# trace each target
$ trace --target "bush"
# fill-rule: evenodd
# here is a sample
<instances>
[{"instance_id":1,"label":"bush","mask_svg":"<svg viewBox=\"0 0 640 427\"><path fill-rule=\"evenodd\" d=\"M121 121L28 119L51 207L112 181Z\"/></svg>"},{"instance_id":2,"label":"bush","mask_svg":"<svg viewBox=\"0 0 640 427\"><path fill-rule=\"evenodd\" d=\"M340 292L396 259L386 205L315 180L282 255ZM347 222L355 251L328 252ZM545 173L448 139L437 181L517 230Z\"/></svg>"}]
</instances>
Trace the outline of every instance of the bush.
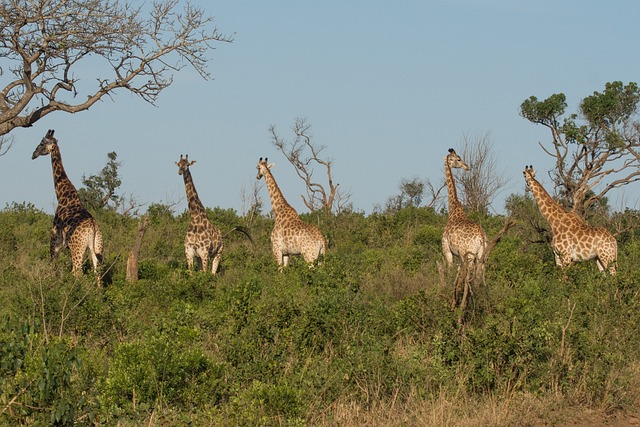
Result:
<instances>
[{"instance_id":1,"label":"bush","mask_svg":"<svg viewBox=\"0 0 640 427\"><path fill-rule=\"evenodd\" d=\"M440 238L446 216L425 208L408 208L392 213L366 215L349 211L321 219L320 225L329 237L330 248L322 263L310 269L302 259L294 258L290 267L279 273L268 238L274 221L266 217L256 217L251 230L256 246L233 234L226 240L221 273L187 272L182 243L189 218L157 204L149 208L152 223L143 241L137 283L124 282L124 263L135 234L137 222L111 211L97 213L106 241L113 278L104 288L97 288L90 274L73 278L68 255L52 265L47 259L51 216L23 204L0 211L0 314L5 319L0 330L0 378L2 411L0 423L24 425L74 424L257 425L303 425L321 420L338 422L336 401L368 413L377 408L426 407L445 392L463 402L477 402L489 395L498 400L522 393L541 397L560 396L568 402L613 408L636 404L632 393L639 365L640 343L636 336L640 326L638 287L640 248L636 234L628 233L620 245L619 272L615 278L598 272L593 262L581 263L560 272L547 244L532 244L524 219L497 244L486 266L486 286L475 287L462 323L450 308L454 272L441 278L436 264L442 261ZM213 209L207 212L222 229L243 223L232 210ZM480 219L490 235L501 228L504 218L488 217ZM514 205L523 216L531 206L525 198Z\"/></svg>"}]
</instances>

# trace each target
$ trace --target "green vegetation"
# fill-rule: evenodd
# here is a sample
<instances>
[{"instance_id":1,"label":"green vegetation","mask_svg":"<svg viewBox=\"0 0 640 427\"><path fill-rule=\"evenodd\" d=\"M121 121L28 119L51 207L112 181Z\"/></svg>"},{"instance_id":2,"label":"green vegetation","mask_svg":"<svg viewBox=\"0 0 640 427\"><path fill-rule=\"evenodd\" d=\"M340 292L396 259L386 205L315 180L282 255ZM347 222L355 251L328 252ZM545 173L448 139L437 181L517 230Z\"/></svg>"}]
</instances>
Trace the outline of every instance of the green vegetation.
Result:
<instances>
[{"instance_id":1,"label":"green vegetation","mask_svg":"<svg viewBox=\"0 0 640 427\"><path fill-rule=\"evenodd\" d=\"M219 276L187 272L182 246L189 215L173 215L163 205L152 205L148 211L151 222L140 253L140 280L132 284L125 282L126 258L135 238L137 221L108 209L95 212L105 238L105 265L109 272L103 288L97 288L90 272L78 280L70 274L70 259L66 253L52 265L47 258L51 216L21 203L0 210L0 425L347 425L474 425L534 425L537 419L555 423L561 408L586 407L612 411L637 407L640 396L640 300L637 279L640 275L640 236L632 231L621 234L618 276L600 275L594 261L573 266L563 274L554 265L551 250L532 229L535 210L526 196L509 200L518 223L493 250L486 271L487 286L475 289L463 326L457 325L458 313L450 311L452 273L440 277L440 238L447 216L427 208L408 207L386 214L340 213L318 223L330 242L323 264L311 270L300 260L280 274L269 248L270 218L256 217L251 228L256 247L235 232L227 238ZM233 210L209 209L210 219L224 231L244 221ZM479 220L490 236L500 230L505 218L488 216ZM618 221L633 220L635 212L625 212Z\"/></svg>"}]
</instances>

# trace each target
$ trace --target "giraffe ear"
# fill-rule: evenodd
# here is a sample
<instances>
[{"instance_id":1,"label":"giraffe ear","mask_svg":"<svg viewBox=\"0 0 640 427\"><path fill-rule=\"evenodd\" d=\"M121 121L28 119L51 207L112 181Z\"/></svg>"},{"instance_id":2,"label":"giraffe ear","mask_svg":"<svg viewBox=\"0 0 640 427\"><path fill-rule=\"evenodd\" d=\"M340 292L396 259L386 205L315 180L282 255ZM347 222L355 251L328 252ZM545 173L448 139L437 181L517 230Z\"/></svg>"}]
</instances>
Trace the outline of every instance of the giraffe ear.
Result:
<instances>
[{"instance_id":1,"label":"giraffe ear","mask_svg":"<svg viewBox=\"0 0 640 427\"><path fill-rule=\"evenodd\" d=\"M196 163L196 161L194 160L190 162L189 165L190 166Z\"/></svg>"},{"instance_id":2,"label":"giraffe ear","mask_svg":"<svg viewBox=\"0 0 640 427\"><path fill-rule=\"evenodd\" d=\"M271 169L274 165L275 167L275 163L271 163L266 167L269 169Z\"/></svg>"}]
</instances>

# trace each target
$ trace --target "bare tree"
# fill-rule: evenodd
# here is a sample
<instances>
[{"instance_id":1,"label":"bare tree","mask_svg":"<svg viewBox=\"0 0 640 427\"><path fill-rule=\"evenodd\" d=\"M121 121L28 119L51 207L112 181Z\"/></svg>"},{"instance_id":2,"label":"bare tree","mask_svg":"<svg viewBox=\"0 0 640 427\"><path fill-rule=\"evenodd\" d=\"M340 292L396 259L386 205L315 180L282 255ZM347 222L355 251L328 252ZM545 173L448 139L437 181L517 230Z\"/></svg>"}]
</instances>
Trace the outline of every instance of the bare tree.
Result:
<instances>
[{"instance_id":1,"label":"bare tree","mask_svg":"<svg viewBox=\"0 0 640 427\"><path fill-rule=\"evenodd\" d=\"M591 208L604 200L607 193L613 189L622 187L640 180L640 124L637 119L640 91L637 84L633 82L625 85L621 82L606 83L603 93L596 92L582 100L579 106L579 114L573 114L563 118L567 106L565 94L554 94L541 102L533 95L521 104L520 114L529 121L547 127L551 133L551 142L547 144L539 143L544 152L555 160L555 168L549 174L554 184L555 194L561 204L582 216Z\"/></svg>"},{"instance_id":2,"label":"bare tree","mask_svg":"<svg viewBox=\"0 0 640 427\"><path fill-rule=\"evenodd\" d=\"M200 8L187 3L182 10L178 10L179 0L160 0L149 6L134 7L131 3L114 0L69 1L65 0L7 0L0 3L0 27L3 35L0 41L0 56L3 60L0 72L8 81L0 93L0 137L17 127L28 127L55 110L73 113L86 110L105 96L110 96L116 89L127 89L153 105L161 92L172 83L172 74L189 64L205 79L212 78L206 68L208 61L207 54L215 42L232 42L234 37L222 35ZM100 67L92 85L88 79L81 80L77 73L86 73L86 66ZM144 16L143 8L149 8L148 16Z\"/></svg>"},{"instance_id":3,"label":"bare tree","mask_svg":"<svg viewBox=\"0 0 640 427\"><path fill-rule=\"evenodd\" d=\"M498 171L498 164L492 145L490 132L486 132L485 134L472 137L466 133L463 135L462 144L460 151L462 156L470 166L470 170L459 177L463 205L469 210L486 215L492 202L506 184L506 180L503 174Z\"/></svg>"},{"instance_id":4,"label":"bare tree","mask_svg":"<svg viewBox=\"0 0 640 427\"><path fill-rule=\"evenodd\" d=\"M247 218L247 222L251 227L257 214L259 214L262 208L263 204L260 194L262 181L253 180L250 192L249 192L242 186L241 191L242 215Z\"/></svg>"},{"instance_id":5,"label":"bare tree","mask_svg":"<svg viewBox=\"0 0 640 427\"><path fill-rule=\"evenodd\" d=\"M6 154L13 144L14 140L13 137L12 137L4 135L0 137L0 156L2 156Z\"/></svg>"},{"instance_id":6,"label":"bare tree","mask_svg":"<svg viewBox=\"0 0 640 427\"><path fill-rule=\"evenodd\" d=\"M311 138L310 130L311 126L304 118L297 118L292 128L295 135L294 141L286 141L279 136L274 125L269 126L273 145L280 150L294 167L297 174L306 184L307 196L301 196L306 207L312 211L322 210L326 212L339 211L346 206L351 195L338 189L339 184L333 181L332 171L333 161L321 158L321 154L326 147L315 143ZM323 185L314 178L314 166L322 166L326 171L327 185Z\"/></svg>"}]
</instances>

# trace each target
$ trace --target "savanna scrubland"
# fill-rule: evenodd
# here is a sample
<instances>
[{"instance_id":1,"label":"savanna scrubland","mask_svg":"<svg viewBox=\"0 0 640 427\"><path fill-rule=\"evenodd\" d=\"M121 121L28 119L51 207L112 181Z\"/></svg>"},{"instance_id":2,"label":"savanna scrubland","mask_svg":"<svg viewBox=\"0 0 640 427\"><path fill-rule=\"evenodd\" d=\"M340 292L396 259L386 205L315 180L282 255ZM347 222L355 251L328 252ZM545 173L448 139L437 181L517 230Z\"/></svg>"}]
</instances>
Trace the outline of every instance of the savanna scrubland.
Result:
<instances>
[{"instance_id":1,"label":"savanna scrubland","mask_svg":"<svg viewBox=\"0 0 640 427\"><path fill-rule=\"evenodd\" d=\"M262 213L244 218L232 210L210 209L209 218L224 231L241 224L252 230L255 246L235 234L226 239L221 275L187 271L182 247L189 216L158 203L148 207L149 226L140 247L138 281L126 281L126 262L136 237L140 218L102 206L108 199L83 200L100 225L105 241L103 286L97 287L92 272L77 278L71 275L68 253L51 264L48 253L52 216L19 201L0 210L0 425L286 425L489 426L558 425L585 411L606 415L632 413L640 406L638 259L640 253L636 211L611 214L604 204L607 191L638 181L640 164L637 114L640 92L636 83L613 82L582 101L578 114L566 114L566 96L558 92L541 101L533 95L521 104L520 116L550 129L552 144L541 148L555 160L552 181L564 204L585 213L592 225L605 225L618 234L618 275L599 274L594 262L581 263L561 272L555 265L544 224L531 198L512 195L505 210L517 222L494 248L487 263L484 286L475 286L469 306L462 312L449 308L455 272L442 271L440 242L447 214L427 207L407 206L368 215L347 210L332 215L305 215L306 220L317 224L330 242L323 264L310 270L301 261L280 273L270 251L271 216ZM12 32L2 49L8 75L0 118L0 156L12 145L11 130L30 126L50 113L83 111L117 90L130 91L152 105L173 80L173 74L188 64L204 79L210 78L208 54L214 45L231 43L234 36L221 33L201 8L171 0L155 3L150 14L117 2L70 2L58 0L34 7L3 7L0 20ZM473 217L493 236L507 220L493 214ZM77 64L103 58L107 72L96 79ZM119 187L118 181L83 180L90 195L95 186ZM601 181L611 175L610 163L623 177L607 184ZM287 155L276 134L271 127L274 145Z\"/></svg>"},{"instance_id":2,"label":"savanna scrubland","mask_svg":"<svg viewBox=\"0 0 640 427\"><path fill-rule=\"evenodd\" d=\"M176 213L168 206L153 203L147 210L149 222L139 255L139 281L126 281L126 261L136 237L139 219L106 208L93 211L105 239L103 288L97 287L89 267L81 278L71 276L68 251L51 265L48 255L52 217L28 204L15 203L0 210L0 407L0 425L289 425L490 426L557 425L572 419L577 413L620 414L636 412L640 401L640 323L637 279L640 275L640 234L628 225L636 222L636 211L600 215L589 221L619 232L618 275L601 274L593 261L577 264L563 271L555 266L552 251L535 224L544 224L533 199L526 195L511 195L506 210L516 223L495 247L486 265L485 286L476 287L459 324L460 313L450 309L455 271L443 272L440 242L447 214L427 207L410 207L368 214L346 211L332 215L301 215L321 228L330 245L322 264L310 270L300 258L283 272L279 272L270 249L271 216L262 212L246 218L229 209L207 209L210 220L224 231L242 223L250 229L256 246L237 233L227 236L219 275L186 271L183 241L189 218L188 212ZM499 215L473 216L492 237L506 220Z\"/></svg>"}]
</instances>

